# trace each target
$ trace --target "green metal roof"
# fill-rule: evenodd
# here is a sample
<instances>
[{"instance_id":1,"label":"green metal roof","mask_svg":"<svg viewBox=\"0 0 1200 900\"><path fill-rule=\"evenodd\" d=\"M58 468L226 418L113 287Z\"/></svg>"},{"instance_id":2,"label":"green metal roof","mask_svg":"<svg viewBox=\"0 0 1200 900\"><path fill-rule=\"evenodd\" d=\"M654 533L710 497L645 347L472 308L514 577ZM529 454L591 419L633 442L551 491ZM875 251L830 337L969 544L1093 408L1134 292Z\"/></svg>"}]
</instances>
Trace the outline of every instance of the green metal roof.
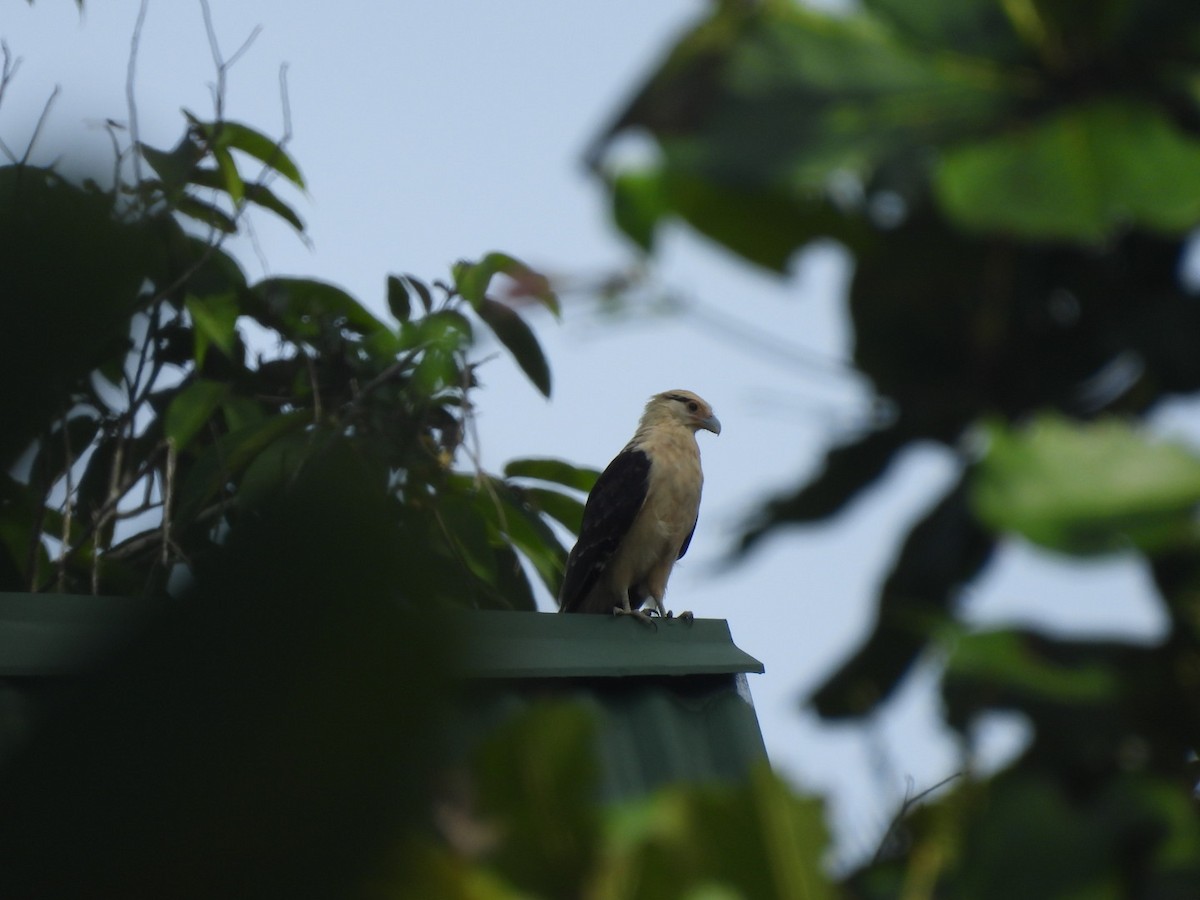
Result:
<instances>
[{"instance_id":1,"label":"green metal roof","mask_svg":"<svg viewBox=\"0 0 1200 900\"><path fill-rule=\"evenodd\" d=\"M474 700L465 711L469 730L481 733L540 700L571 700L590 710L596 722L602 796L611 800L639 797L666 783L743 779L753 764L767 757L745 674L763 672L763 664L735 646L725 620L656 621L654 628L628 617L502 612L466 612L470 674L474 676Z\"/></svg>"},{"instance_id":2,"label":"green metal roof","mask_svg":"<svg viewBox=\"0 0 1200 900\"><path fill-rule=\"evenodd\" d=\"M764 672L762 664L736 646L724 620L657 620L652 627L628 617L495 611L462 611L452 614L466 641L466 660L473 689L461 712L466 734L479 735L522 708L543 699L570 699L591 710L597 722L602 794L610 799L639 796L667 782L739 779L766 754L745 675ZM35 697L38 682L86 670L107 649L132 637L147 613L162 609L161 602L72 595L0 593L0 757L27 725L26 697Z\"/></svg>"},{"instance_id":3,"label":"green metal roof","mask_svg":"<svg viewBox=\"0 0 1200 900\"><path fill-rule=\"evenodd\" d=\"M656 620L652 627L632 618L595 615L568 615L495 611L474 611L462 614L468 627L468 675L484 678L539 678L763 673L763 664L735 646L725 620L699 619L687 622L678 619Z\"/></svg>"},{"instance_id":4,"label":"green metal roof","mask_svg":"<svg viewBox=\"0 0 1200 900\"><path fill-rule=\"evenodd\" d=\"M157 605L148 602L115 597L0 592L0 677L35 677L67 674L78 671L114 642L128 638L142 617Z\"/></svg>"}]
</instances>

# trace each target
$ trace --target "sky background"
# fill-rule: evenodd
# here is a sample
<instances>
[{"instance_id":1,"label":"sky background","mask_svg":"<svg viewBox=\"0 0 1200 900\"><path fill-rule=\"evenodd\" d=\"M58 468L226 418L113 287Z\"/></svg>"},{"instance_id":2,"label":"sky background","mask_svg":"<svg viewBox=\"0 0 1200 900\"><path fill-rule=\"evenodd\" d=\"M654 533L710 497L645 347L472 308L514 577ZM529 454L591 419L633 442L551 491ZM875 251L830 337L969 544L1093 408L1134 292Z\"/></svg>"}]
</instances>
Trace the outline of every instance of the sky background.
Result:
<instances>
[{"instance_id":1,"label":"sky background","mask_svg":"<svg viewBox=\"0 0 1200 900\"><path fill-rule=\"evenodd\" d=\"M931 446L906 455L885 479L829 524L778 533L742 563L728 564L726 555L758 504L815 472L825 448L852 434L871 414L870 388L845 365L852 347L843 300L853 261L835 245L816 246L797 254L787 278L758 272L680 226L666 230L650 271L641 312L606 315L585 290L565 290L562 321L540 312L530 318L552 365L554 396L544 400L501 351L482 368L478 415L479 454L484 467L496 472L513 456L556 456L601 469L630 437L647 396L673 387L693 390L711 402L724 425L722 435L700 434L707 484L696 539L672 578L668 606L728 620L736 643L767 666L750 685L771 759L797 786L827 795L842 858L870 852L904 792L926 788L960 766L957 748L939 722L935 660L924 661L884 712L865 725L828 726L801 707L801 699L856 646L873 619L873 596L905 532L954 474L951 452ZM337 282L382 316L387 273L445 279L452 261L503 249L570 286L585 286L634 266L637 255L610 223L603 189L582 164L584 152L704 4L680 0L495 3L491 0L301 4L279 0L210 0L216 36L228 58L259 25L263 30L228 74L225 115L277 136L284 130L279 67L286 63L293 137L289 149L307 179L308 192L286 195L308 225L308 243L265 215L255 219L256 246L243 240L232 247L252 276L294 274ZM89 0L81 17L70 0L0 0L0 36L22 65L0 104L0 138L20 155L49 96L60 88L31 158L69 172L107 171L111 157L103 119L127 121L126 74L139 3L134 0ZM1034 624L1051 631L1154 639L1166 626L1139 565L1117 557L1076 565L1016 543L1005 548L963 602L972 622ZM216 73L198 1L150 0L140 42L135 87L141 140L171 148L182 133L181 106L208 117ZM998 717L982 725L975 741L981 765L996 766L1022 745L1021 723ZM1158 418L1164 430L1195 436L1196 415L1176 406Z\"/></svg>"}]
</instances>

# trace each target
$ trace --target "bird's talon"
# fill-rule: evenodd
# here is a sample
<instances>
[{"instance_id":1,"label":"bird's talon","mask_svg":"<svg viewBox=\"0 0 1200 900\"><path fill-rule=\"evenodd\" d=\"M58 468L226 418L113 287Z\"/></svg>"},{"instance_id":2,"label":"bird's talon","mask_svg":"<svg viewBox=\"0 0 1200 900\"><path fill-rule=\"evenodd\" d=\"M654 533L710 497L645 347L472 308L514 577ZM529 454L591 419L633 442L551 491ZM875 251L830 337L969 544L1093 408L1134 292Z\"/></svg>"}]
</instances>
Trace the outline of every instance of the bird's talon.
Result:
<instances>
[{"instance_id":1,"label":"bird's talon","mask_svg":"<svg viewBox=\"0 0 1200 900\"><path fill-rule=\"evenodd\" d=\"M628 609L618 606L613 609L613 616L631 616L657 630L657 626L651 617L645 612L641 610Z\"/></svg>"}]
</instances>

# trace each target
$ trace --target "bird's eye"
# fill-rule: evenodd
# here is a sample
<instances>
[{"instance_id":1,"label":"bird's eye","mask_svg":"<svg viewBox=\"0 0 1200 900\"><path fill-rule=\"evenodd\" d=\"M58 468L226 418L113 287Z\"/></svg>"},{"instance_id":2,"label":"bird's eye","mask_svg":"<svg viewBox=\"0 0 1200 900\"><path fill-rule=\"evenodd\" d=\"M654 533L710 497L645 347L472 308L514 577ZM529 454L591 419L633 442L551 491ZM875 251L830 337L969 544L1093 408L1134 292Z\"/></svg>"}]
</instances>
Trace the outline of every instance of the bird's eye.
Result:
<instances>
[{"instance_id":1,"label":"bird's eye","mask_svg":"<svg viewBox=\"0 0 1200 900\"><path fill-rule=\"evenodd\" d=\"M698 411L699 405L694 401L688 401L687 406L689 412L694 413Z\"/></svg>"}]
</instances>

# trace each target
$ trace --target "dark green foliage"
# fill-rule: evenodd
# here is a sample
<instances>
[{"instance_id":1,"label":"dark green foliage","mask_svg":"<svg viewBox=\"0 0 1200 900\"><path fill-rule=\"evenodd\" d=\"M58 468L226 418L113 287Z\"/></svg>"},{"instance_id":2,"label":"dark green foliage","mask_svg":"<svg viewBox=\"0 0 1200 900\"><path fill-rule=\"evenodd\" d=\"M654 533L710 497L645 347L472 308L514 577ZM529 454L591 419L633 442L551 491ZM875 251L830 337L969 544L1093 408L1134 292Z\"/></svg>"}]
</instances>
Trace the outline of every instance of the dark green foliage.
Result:
<instances>
[{"instance_id":1,"label":"dark green foliage","mask_svg":"<svg viewBox=\"0 0 1200 900\"><path fill-rule=\"evenodd\" d=\"M642 250L651 251L661 222L679 219L753 263L782 273L797 249L818 237L840 241L856 258L849 298L854 360L891 415L830 450L819 475L766 505L741 542L745 551L781 527L827 519L860 497L906 449L933 440L959 454L961 478L910 531L878 594L877 623L862 645L812 696L817 711L830 717L865 716L885 701L920 655L948 651L943 679L949 721L968 741L975 723L991 711L1019 712L1034 726L1033 744L1008 772L987 782L965 781L909 823L850 884L866 897L1191 896L1200 868L1193 757L1200 748L1200 620L1196 613L1200 455L1193 448L1154 442L1141 421L1169 397L1200 390L1200 306L1182 271L1200 215L1200 8L1177 0L1118 0L1085 6L1045 0L1018 3L867 0L857 13L831 17L788 2L721 3L679 42L592 152L611 192L615 222ZM1172 629L1159 645L1096 644L1028 633L972 634L958 619L958 598L984 569L995 545L1013 535L1068 554L1139 552L1155 577ZM650 132L660 151L649 170L601 166L606 143L628 129Z\"/></svg>"},{"instance_id":2,"label":"dark green foliage","mask_svg":"<svg viewBox=\"0 0 1200 900\"><path fill-rule=\"evenodd\" d=\"M268 278L252 285L221 245L221 234L236 230L247 205L256 203L300 227L298 216L257 180L241 177L233 150L300 187L304 179L284 149L254 129L232 122L205 122L189 114L187 132L172 152L139 147L157 177L110 194L71 185L49 171L19 165L0 169L0 295L5 305L0 351L6 420L0 450L6 468L33 449L33 468L15 468L16 480L0 507L3 588L160 595L215 549L265 500L288 491L310 461L343 441L376 467L378 491L393 498L395 520L409 530L431 602L533 609L533 598L517 554L526 557L554 593L566 552L542 519L542 507L571 521L573 497L523 494L483 473L468 479L454 474L475 388L472 320L488 325L543 394L550 390L549 368L532 331L510 305L487 294L492 275L503 274L515 285L513 298L532 298L556 312L558 303L547 281L519 261L498 252L455 268L462 287L432 290L413 276L388 278L388 300L397 322L383 322L338 286L306 278ZM276 343L268 356L253 353L244 341L246 321L267 329ZM182 222L197 212L215 230L204 238ZM50 555L46 539L62 544Z\"/></svg>"}]
</instances>

